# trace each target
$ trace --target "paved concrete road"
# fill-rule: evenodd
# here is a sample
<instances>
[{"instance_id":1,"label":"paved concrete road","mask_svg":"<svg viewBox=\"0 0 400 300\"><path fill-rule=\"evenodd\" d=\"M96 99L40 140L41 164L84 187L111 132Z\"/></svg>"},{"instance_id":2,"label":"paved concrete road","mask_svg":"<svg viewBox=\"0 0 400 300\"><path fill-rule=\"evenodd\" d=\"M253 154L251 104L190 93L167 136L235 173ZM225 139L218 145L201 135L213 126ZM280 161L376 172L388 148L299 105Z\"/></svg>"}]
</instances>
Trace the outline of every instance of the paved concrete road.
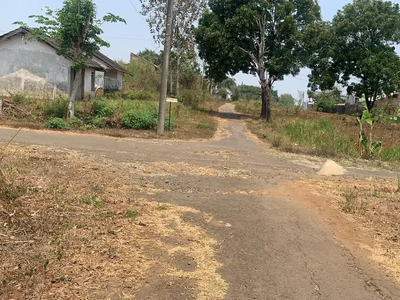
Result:
<instances>
[{"instance_id":1,"label":"paved concrete road","mask_svg":"<svg viewBox=\"0 0 400 300\"><path fill-rule=\"evenodd\" d=\"M113 138L45 132L21 131L13 142L22 145L34 144L73 149L88 155L93 155L120 163L136 161L149 162L167 161L182 162L224 170L229 169L243 169L251 174L251 178L210 177L202 176L180 176L168 178L155 178L154 183L161 187L168 187L169 191L156 195L156 200L192 207L210 215L228 226L217 226L204 223L194 215L184 215L187 220L204 227L222 243L216 254L223 266L220 272L230 286L226 299L232 300L259 299L280 299L303 300L319 299L346 300L400 299L400 288L396 283L371 267L369 263L356 257L336 240L333 233L324 225L318 213L299 204L267 193L281 182L313 175L311 169L271 155L261 146L249 139L238 114L233 114L233 105L226 105L221 114L223 139L204 142L178 142L139 140L122 140ZM11 129L0 129L0 140L7 141L16 131ZM160 294L156 299L165 299ZM248 191L242 193L236 191Z\"/></svg>"}]
</instances>

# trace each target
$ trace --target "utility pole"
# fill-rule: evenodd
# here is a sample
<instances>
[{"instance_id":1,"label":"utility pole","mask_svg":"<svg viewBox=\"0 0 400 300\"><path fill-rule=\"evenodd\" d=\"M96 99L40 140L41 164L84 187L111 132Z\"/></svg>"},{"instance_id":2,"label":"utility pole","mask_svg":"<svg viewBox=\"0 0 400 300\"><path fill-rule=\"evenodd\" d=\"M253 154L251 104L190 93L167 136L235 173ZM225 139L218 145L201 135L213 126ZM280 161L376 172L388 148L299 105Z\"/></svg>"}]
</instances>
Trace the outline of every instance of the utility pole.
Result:
<instances>
[{"instance_id":1,"label":"utility pole","mask_svg":"<svg viewBox=\"0 0 400 300\"><path fill-rule=\"evenodd\" d=\"M166 29L164 46L163 61L162 73L161 84L161 90L159 104L159 110L157 132L158 135L163 135L165 130L165 123L166 101L167 92L169 61L172 39L172 30L173 0L168 0L167 7L167 12Z\"/></svg>"}]
</instances>

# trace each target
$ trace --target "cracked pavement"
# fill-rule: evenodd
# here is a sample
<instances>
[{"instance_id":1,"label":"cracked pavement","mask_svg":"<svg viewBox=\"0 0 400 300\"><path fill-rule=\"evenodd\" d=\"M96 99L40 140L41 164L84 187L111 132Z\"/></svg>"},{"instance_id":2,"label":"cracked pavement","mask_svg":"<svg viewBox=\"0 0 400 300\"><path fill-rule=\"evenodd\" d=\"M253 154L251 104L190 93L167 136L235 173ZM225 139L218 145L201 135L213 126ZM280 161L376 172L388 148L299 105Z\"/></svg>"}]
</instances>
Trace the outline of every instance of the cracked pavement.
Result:
<instances>
[{"instance_id":1,"label":"cracked pavement","mask_svg":"<svg viewBox=\"0 0 400 300\"><path fill-rule=\"evenodd\" d=\"M182 162L203 167L211 167L218 170L241 169L252 175L246 178L190 175L162 176L153 179L156 187L165 190L153 196L154 200L195 208L228 227L217 225L213 222L205 223L193 215L185 215L186 220L203 227L220 242L217 251L217 259L224 265L219 271L230 286L225 299L233 300L254 299L272 299L309 300L315 299L350 300L400 299L400 289L397 283L374 268L372 264L344 247L334 234L324 223L318 212L302 204L268 192L278 188L281 183L296 179L316 176L310 168L276 156L250 138L244 127L240 115L233 113L233 105L224 105L221 114L223 139L200 142L127 140L95 136L49 132L21 131L13 142L24 146L35 144L69 149L117 163L144 162L166 162L173 164ZM0 129L2 142L8 140L16 131L12 129ZM171 299L161 294L150 299Z\"/></svg>"}]
</instances>

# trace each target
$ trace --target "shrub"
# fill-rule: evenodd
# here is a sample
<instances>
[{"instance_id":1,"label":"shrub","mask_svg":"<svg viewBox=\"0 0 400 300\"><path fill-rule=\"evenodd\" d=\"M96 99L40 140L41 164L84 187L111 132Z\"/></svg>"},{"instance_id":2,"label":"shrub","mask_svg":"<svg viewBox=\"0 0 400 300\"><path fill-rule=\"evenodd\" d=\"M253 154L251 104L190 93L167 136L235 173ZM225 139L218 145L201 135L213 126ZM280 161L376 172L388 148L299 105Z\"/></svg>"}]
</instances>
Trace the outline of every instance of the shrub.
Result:
<instances>
[{"instance_id":1,"label":"shrub","mask_svg":"<svg viewBox=\"0 0 400 300\"><path fill-rule=\"evenodd\" d=\"M328 92L323 92L319 93L309 92L309 97L313 98L315 100L316 104L316 110L319 111L329 113L335 112L335 105L339 103L343 103L343 100L339 97L340 93L337 91L330 91Z\"/></svg>"},{"instance_id":2,"label":"shrub","mask_svg":"<svg viewBox=\"0 0 400 300\"><path fill-rule=\"evenodd\" d=\"M157 125L157 111L135 110L131 110L127 112L122 116L122 123L125 128L133 129L138 130L143 130L154 129Z\"/></svg>"},{"instance_id":3,"label":"shrub","mask_svg":"<svg viewBox=\"0 0 400 300\"><path fill-rule=\"evenodd\" d=\"M52 118L46 121L45 126L46 128L53 129L63 129L65 130L69 129L69 125L66 121L61 118L55 117Z\"/></svg>"},{"instance_id":4,"label":"shrub","mask_svg":"<svg viewBox=\"0 0 400 300\"><path fill-rule=\"evenodd\" d=\"M111 117L114 113L114 107L110 101L100 99L98 100L94 100L92 103L92 114L99 117Z\"/></svg>"},{"instance_id":5,"label":"shrub","mask_svg":"<svg viewBox=\"0 0 400 300\"><path fill-rule=\"evenodd\" d=\"M14 103L19 104L23 104L27 102L27 99L25 94L18 92L16 93L15 93L11 95L11 99Z\"/></svg>"},{"instance_id":6,"label":"shrub","mask_svg":"<svg viewBox=\"0 0 400 300\"><path fill-rule=\"evenodd\" d=\"M198 93L194 93L193 91L189 90L183 90L181 94L183 104L186 106L191 106L189 107L197 108L201 102L201 98L199 97Z\"/></svg>"},{"instance_id":7,"label":"shrub","mask_svg":"<svg viewBox=\"0 0 400 300\"><path fill-rule=\"evenodd\" d=\"M50 100L46 105L43 113L46 118L63 118L67 116L68 109L69 103L69 99L63 98L58 98L54 100Z\"/></svg>"},{"instance_id":8,"label":"shrub","mask_svg":"<svg viewBox=\"0 0 400 300\"><path fill-rule=\"evenodd\" d=\"M84 125L84 122L80 119L78 117L74 117L68 120L68 122L69 126L74 129L78 129Z\"/></svg>"},{"instance_id":9,"label":"shrub","mask_svg":"<svg viewBox=\"0 0 400 300\"><path fill-rule=\"evenodd\" d=\"M154 96L150 93L149 92L139 91L126 90L124 91L119 91L107 94L107 98L109 99L113 99L132 100L154 100Z\"/></svg>"},{"instance_id":10,"label":"shrub","mask_svg":"<svg viewBox=\"0 0 400 300\"><path fill-rule=\"evenodd\" d=\"M92 121L90 123L94 126L98 128L105 128L106 126L107 118L105 117L96 117L90 120Z\"/></svg>"}]
</instances>

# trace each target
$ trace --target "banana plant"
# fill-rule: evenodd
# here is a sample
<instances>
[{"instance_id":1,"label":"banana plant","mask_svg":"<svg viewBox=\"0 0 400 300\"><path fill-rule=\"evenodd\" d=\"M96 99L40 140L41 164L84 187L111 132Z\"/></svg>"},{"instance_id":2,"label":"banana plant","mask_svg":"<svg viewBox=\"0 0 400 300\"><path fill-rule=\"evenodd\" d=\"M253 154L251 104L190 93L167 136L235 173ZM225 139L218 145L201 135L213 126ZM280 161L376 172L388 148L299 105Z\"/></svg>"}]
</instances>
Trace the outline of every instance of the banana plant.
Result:
<instances>
[{"instance_id":1,"label":"banana plant","mask_svg":"<svg viewBox=\"0 0 400 300\"><path fill-rule=\"evenodd\" d=\"M359 141L358 145L359 151L359 157L367 156L368 158L375 157L379 157L383 147L383 141L381 140L373 142L373 132L374 124L377 120L372 116L367 106L365 101L363 101L364 110L362 116L359 118L357 118L357 122L360 128L359 135ZM369 136L366 135L364 129L364 123L368 125L370 130L369 131Z\"/></svg>"}]
</instances>

